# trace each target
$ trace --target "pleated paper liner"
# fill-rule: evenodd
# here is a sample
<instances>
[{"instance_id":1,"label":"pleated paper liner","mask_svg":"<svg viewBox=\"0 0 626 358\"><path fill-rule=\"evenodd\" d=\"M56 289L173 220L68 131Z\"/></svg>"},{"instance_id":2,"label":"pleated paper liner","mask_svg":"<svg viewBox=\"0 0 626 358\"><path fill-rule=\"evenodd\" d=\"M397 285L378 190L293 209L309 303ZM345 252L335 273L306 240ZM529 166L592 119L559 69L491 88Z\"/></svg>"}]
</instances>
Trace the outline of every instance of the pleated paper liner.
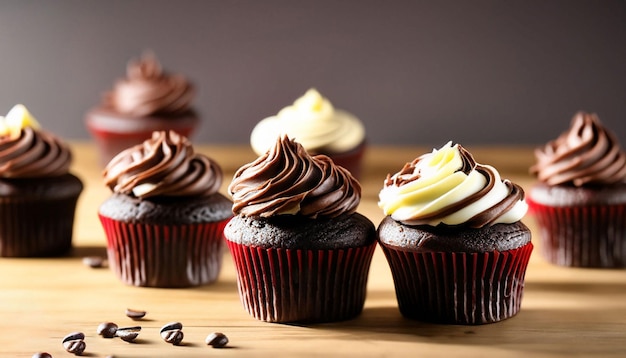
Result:
<instances>
[{"instance_id":1,"label":"pleated paper liner","mask_svg":"<svg viewBox=\"0 0 626 358\"><path fill-rule=\"evenodd\" d=\"M542 255L548 261L556 265L572 267L607 268L621 268L626 267L626 205L599 205L560 207L547 206L528 200L531 213L536 220L542 245Z\"/></svg>"},{"instance_id":2,"label":"pleated paper liner","mask_svg":"<svg viewBox=\"0 0 626 358\"><path fill-rule=\"evenodd\" d=\"M318 250L307 250L272 248L267 249L239 244L226 240L236 267L240 297L244 308L255 318L262 321L278 323L300 322L313 323L341 321L355 317L361 313L365 301L367 280L372 257L376 246L376 242L368 246L340 249Z\"/></svg>"},{"instance_id":3,"label":"pleated paper liner","mask_svg":"<svg viewBox=\"0 0 626 358\"><path fill-rule=\"evenodd\" d=\"M7 257L32 257L59 256L69 252L72 245L72 238L75 209L79 192L72 197L46 200L25 199L17 197L8 197L0 198L0 256Z\"/></svg>"},{"instance_id":4,"label":"pleated paper liner","mask_svg":"<svg viewBox=\"0 0 626 358\"><path fill-rule=\"evenodd\" d=\"M401 250L381 243L392 272L399 309L404 317L428 322L447 324L476 325L496 322L512 317L519 312L523 294L525 274L533 247L531 242L517 249L499 252L473 253L443 252L414 252Z\"/></svg>"},{"instance_id":5,"label":"pleated paper liner","mask_svg":"<svg viewBox=\"0 0 626 358\"><path fill-rule=\"evenodd\" d=\"M224 247L223 228L229 220L223 220L218 222L180 225L159 225L121 222L99 215L107 238L107 242L109 265L121 281L127 284L137 286L171 288L197 286L211 283L217 280L222 266Z\"/></svg>"}]
</instances>

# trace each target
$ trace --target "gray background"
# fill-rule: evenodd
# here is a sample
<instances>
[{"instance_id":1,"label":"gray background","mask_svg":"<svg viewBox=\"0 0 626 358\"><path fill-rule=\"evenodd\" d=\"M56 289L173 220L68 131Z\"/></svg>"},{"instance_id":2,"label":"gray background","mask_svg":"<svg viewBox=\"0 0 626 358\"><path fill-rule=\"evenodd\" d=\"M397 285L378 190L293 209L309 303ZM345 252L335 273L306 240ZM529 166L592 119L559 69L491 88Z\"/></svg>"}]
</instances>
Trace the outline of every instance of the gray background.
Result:
<instances>
[{"instance_id":1,"label":"gray background","mask_svg":"<svg viewBox=\"0 0 626 358\"><path fill-rule=\"evenodd\" d=\"M126 62L151 48L167 70L186 74L198 87L196 106L205 120L193 141L209 143L248 143L250 131L258 120L273 114L314 86L338 107L351 111L365 122L370 142L377 144L441 145L450 139L463 144L535 144L551 139L566 129L573 114L580 109L597 112L604 123L626 142L626 1L292 1L288 0L240 1L96 1L81 0L31 1L0 1L0 114L4 114L16 103L24 103L45 127L68 139L89 139L83 120L84 112L99 101L100 95L125 73Z\"/></svg>"}]
</instances>

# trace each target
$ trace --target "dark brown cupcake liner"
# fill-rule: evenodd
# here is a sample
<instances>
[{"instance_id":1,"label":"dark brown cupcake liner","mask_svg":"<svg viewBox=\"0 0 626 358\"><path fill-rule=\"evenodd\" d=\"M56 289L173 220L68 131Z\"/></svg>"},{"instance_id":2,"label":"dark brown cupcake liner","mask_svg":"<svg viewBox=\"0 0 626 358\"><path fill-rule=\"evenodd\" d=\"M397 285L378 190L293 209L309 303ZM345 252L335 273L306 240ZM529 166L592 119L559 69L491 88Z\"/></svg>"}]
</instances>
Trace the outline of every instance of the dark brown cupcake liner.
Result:
<instances>
[{"instance_id":1,"label":"dark brown cupcake liner","mask_svg":"<svg viewBox=\"0 0 626 358\"><path fill-rule=\"evenodd\" d=\"M547 206L528 200L530 211L538 225L542 256L548 261L556 265L572 267L607 268L621 268L626 267L626 205L594 205L563 207Z\"/></svg>"},{"instance_id":2,"label":"dark brown cupcake liner","mask_svg":"<svg viewBox=\"0 0 626 358\"><path fill-rule=\"evenodd\" d=\"M109 265L121 281L127 284L136 286L169 288L197 286L212 283L218 278L222 265L224 249L223 229L228 220L211 223L190 224L182 225L161 225L119 222L99 214L107 239L107 246Z\"/></svg>"},{"instance_id":3,"label":"dark brown cupcake liner","mask_svg":"<svg viewBox=\"0 0 626 358\"><path fill-rule=\"evenodd\" d=\"M242 304L251 316L262 321L278 323L301 322L313 323L341 321L355 317L360 314L363 308L366 295L366 288L369 270L376 243L362 247L321 250L307 250L272 248L267 249L239 244L226 240L233 258L238 277L238 288Z\"/></svg>"},{"instance_id":4,"label":"dark brown cupcake liner","mask_svg":"<svg viewBox=\"0 0 626 358\"><path fill-rule=\"evenodd\" d=\"M362 166L363 158L366 148L366 144L365 142L360 145L352 150L342 153L337 153L328 155L333 161L337 165L342 167L348 170L356 179L360 179L362 174Z\"/></svg>"},{"instance_id":5,"label":"dark brown cupcake liner","mask_svg":"<svg viewBox=\"0 0 626 358\"><path fill-rule=\"evenodd\" d=\"M59 256L68 253L72 246L72 238L75 209L80 190L77 194L68 198L40 199L12 197L6 197L0 198L0 257L32 257Z\"/></svg>"},{"instance_id":6,"label":"dark brown cupcake liner","mask_svg":"<svg viewBox=\"0 0 626 358\"><path fill-rule=\"evenodd\" d=\"M523 294L525 274L533 247L531 242L517 249L499 252L471 253L449 252L417 252L407 251L380 243L392 272L399 308L402 315L408 318L434 323L474 325L498 322L511 317L519 312Z\"/></svg>"}]
</instances>

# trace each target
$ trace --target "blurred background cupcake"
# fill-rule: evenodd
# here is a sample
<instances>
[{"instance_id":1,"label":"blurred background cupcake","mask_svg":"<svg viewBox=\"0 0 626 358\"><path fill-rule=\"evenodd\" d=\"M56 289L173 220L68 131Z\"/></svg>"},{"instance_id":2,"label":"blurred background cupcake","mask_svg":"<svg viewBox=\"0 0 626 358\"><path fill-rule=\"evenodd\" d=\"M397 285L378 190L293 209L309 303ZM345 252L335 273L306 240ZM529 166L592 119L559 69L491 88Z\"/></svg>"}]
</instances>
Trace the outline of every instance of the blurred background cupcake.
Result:
<instances>
[{"instance_id":1,"label":"blurred background cupcake","mask_svg":"<svg viewBox=\"0 0 626 358\"><path fill-rule=\"evenodd\" d=\"M523 189L518 185L500 178L498 171L493 167L476 163L472 155L460 145L449 143L438 150L425 154L406 164L399 172L387 176L379 196L379 204L386 216L378 226L378 239L391 269L400 311L405 317L437 323L474 325L498 322L516 315L520 310L526 270L533 247L530 230L520 221L527 211Z\"/></svg>"},{"instance_id":2,"label":"blurred background cupcake","mask_svg":"<svg viewBox=\"0 0 626 358\"><path fill-rule=\"evenodd\" d=\"M347 170L334 164L326 155L310 156L300 144L286 136L276 137L272 148L254 161L243 166L237 171L229 187L233 200L233 211L235 215L227 225L224 232L237 272L239 293L243 305L250 315L259 320L278 323L299 322L328 322L345 320L356 317L363 309L370 264L376 245L374 224L364 216L355 212L361 197L361 186Z\"/></svg>"},{"instance_id":3,"label":"blurred background cupcake","mask_svg":"<svg viewBox=\"0 0 626 358\"><path fill-rule=\"evenodd\" d=\"M68 145L58 137L42 129L36 120L23 105L15 105L5 117L0 117L0 256L14 257L56 256L65 254L71 249L72 243L74 216L77 200L83 188L81 180L69 172L72 159L72 155Z\"/></svg>"},{"instance_id":4,"label":"blurred background cupcake","mask_svg":"<svg viewBox=\"0 0 626 358\"><path fill-rule=\"evenodd\" d=\"M537 177L537 181L531 189L528 196L531 212L537 222L543 255L548 261L557 265L579 267L600 267L609 268L626 266L626 154L621 148L615 135L603 126L597 115L580 111L572 118L570 128L555 139L535 150L536 164L529 170Z\"/></svg>"},{"instance_id":5,"label":"blurred background cupcake","mask_svg":"<svg viewBox=\"0 0 626 358\"><path fill-rule=\"evenodd\" d=\"M147 52L138 60L129 61L126 77L115 82L114 87L103 96L102 102L86 114L86 125L98 148L101 163L104 165L119 152L150 138L154 131L167 130L174 130L183 136L190 137L199 124L200 120L192 105L195 94L194 86L183 76L178 74L171 74L165 71L153 53Z\"/></svg>"},{"instance_id":6,"label":"blurred background cupcake","mask_svg":"<svg viewBox=\"0 0 626 358\"><path fill-rule=\"evenodd\" d=\"M204 155L195 152L187 138L172 131L159 131L154 133L150 139L121 152L108 163L103 174L105 183L113 193L100 207L98 213L107 238L109 264L118 277L126 284L138 286L163 287L185 287L207 284L216 281L221 270L224 251L223 227L231 216L231 201L218 192L223 179L222 170L216 162Z\"/></svg>"},{"instance_id":7,"label":"blurred background cupcake","mask_svg":"<svg viewBox=\"0 0 626 358\"><path fill-rule=\"evenodd\" d=\"M262 155L275 145L276 138L282 135L287 135L302 145L311 155L324 154L330 157L336 164L349 170L355 178L359 179L361 172L362 160L366 146L366 136L364 124L356 117L347 111L335 108L329 100L321 95L316 89L309 89L303 96L295 100L293 104L282 109L275 115L261 120L254 128L251 134L251 145L257 155Z\"/></svg>"}]
</instances>

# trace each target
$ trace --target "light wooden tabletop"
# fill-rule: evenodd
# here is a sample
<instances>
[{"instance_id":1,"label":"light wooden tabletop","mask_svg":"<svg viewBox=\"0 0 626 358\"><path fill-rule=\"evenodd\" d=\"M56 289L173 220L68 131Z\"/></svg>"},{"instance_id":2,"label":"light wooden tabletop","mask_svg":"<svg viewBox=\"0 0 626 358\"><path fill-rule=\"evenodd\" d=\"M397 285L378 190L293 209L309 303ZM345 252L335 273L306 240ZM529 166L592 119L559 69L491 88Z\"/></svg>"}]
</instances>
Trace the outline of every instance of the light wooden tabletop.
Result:
<instances>
[{"instance_id":1,"label":"light wooden tabletop","mask_svg":"<svg viewBox=\"0 0 626 358\"><path fill-rule=\"evenodd\" d=\"M69 257L41 259L0 259L0 357L30 357L36 352L47 351L55 357L70 357L61 344L62 338L69 333L81 330L85 335L86 348L84 356L95 357L246 357L343 356L391 357L403 356L422 357L490 357L623 356L626 352L626 271L563 268L550 265L541 258L539 240L534 236L535 247L527 273L525 293L520 313L507 321L482 326L452 326L429 324L404 319L398 311L390 271L380 249L376 251L371 268L364 311L358 318L345 322L314 325L293 325L273 324L256 321L244 311L238 297L234 267L227 252L219 282L204 287L185 289L136 288L124 285L106 268L94 269L83 265L82 258L91 255L106 255L104 234L96 215L97 207L110 193L102 184L94 148L88 143L72 142L75 158L73 172L83 179L86 187L78 203L74 236L74 249ZM375 203L386 173L397 171L403 164L430 149L422 147L373 147L367 152L363 181L363 200L358 210L378 225L383 216ZM502 175L528 188L533 180L526 172L533 160L531 147L478 147L466 146L479 162L496 166ZM215 158L225 170L224 194L234 171L241 165L256 158L246 146L198 146L197 150ZM104 339L96 334L97 325L110 320L121 326L141 325L143 329L134 344L117 339ZM164 343L159 334L160 327L171 321L181 321L185 337L181 347ZM204 344L205 336L216 331L225 333L230 341L227 349L214 349ZM141 321L132 321L124 314L127 308L146 310L147 316ZM523 220L535 232L534 220L528 217Z\"/></svg>"}]
</instances>

